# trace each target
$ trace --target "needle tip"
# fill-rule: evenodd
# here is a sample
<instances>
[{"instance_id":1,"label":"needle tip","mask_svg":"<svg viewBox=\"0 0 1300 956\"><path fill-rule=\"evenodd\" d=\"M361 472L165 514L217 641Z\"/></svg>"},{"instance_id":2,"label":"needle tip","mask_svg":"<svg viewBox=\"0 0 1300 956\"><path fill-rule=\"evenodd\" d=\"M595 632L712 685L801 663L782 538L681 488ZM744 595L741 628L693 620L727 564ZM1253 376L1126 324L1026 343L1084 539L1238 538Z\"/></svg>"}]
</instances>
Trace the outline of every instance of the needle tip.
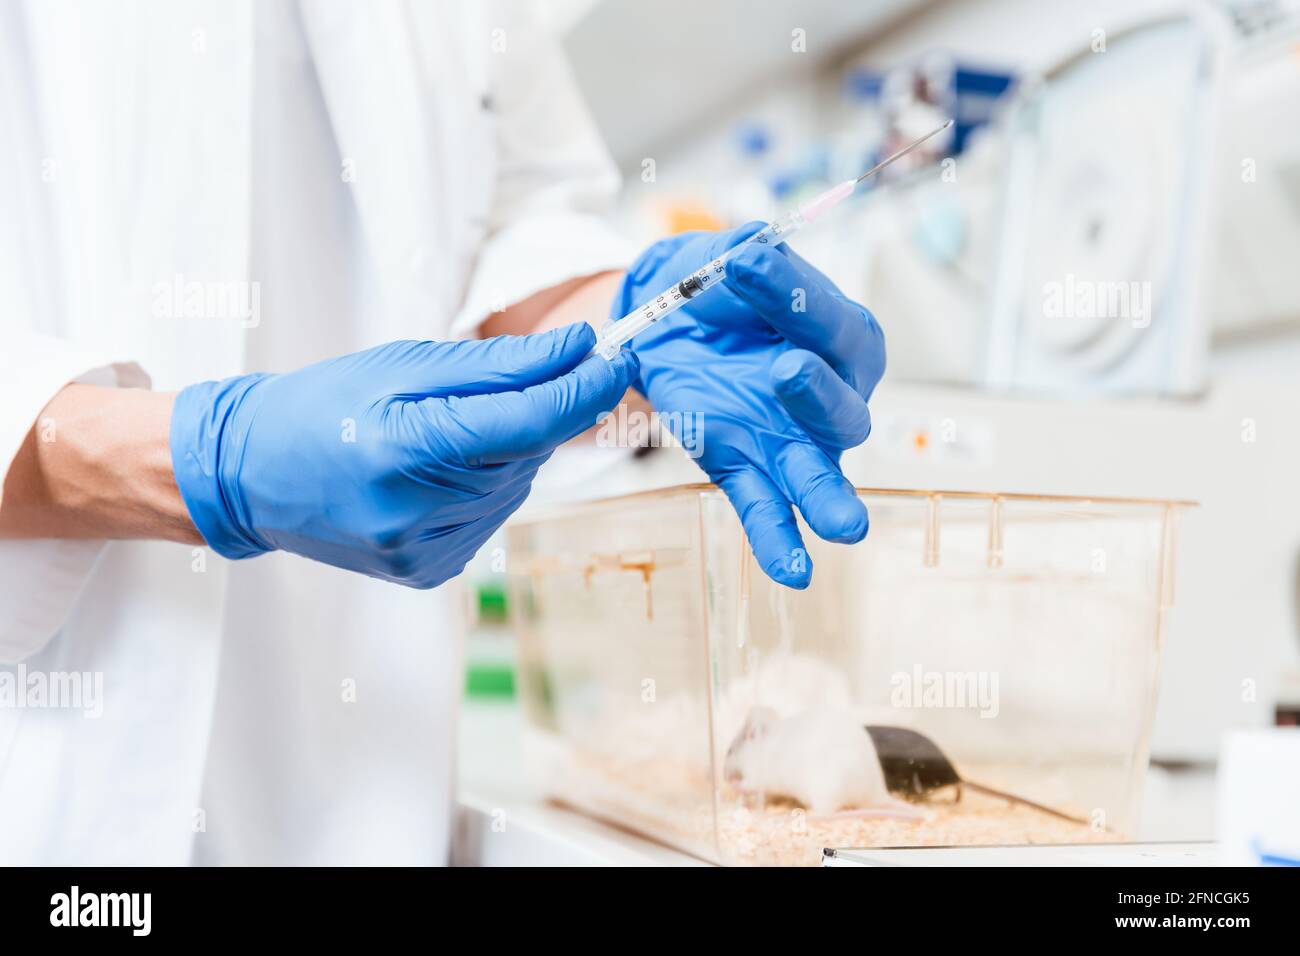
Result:
<instances>
[{"instance_id":1,"label":"needle tip","mask_svg":"<svg viewBox=\"0 0 1300 956\"><path fill-rule=\"evenodd\" d=\"M855 185L860 183L918 147L925 142L953 125L954 119L950 118L943 124L889 156L852 181Z\"/></svg>"}]
</instances>

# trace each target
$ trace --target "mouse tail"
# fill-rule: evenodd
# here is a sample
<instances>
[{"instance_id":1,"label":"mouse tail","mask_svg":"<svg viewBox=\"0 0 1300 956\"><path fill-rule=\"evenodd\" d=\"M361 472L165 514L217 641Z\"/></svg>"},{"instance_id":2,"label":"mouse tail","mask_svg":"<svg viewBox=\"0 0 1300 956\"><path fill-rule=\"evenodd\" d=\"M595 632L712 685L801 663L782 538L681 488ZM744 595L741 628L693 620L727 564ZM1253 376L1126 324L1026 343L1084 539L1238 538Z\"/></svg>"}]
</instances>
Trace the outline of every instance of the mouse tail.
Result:
<instances>
[{"instance_id":1,"label":"mouse tail","mask_svg":"<svg viewBox=\"0 0 1300 956\"><path fill-rule=\"evenodd\" d=\"M1023 805L1058 818L1086 826L1088 821L1026 798L970 781L963 780L961 786L992 797L998 798Z\"/></svg>"}]
</instances>

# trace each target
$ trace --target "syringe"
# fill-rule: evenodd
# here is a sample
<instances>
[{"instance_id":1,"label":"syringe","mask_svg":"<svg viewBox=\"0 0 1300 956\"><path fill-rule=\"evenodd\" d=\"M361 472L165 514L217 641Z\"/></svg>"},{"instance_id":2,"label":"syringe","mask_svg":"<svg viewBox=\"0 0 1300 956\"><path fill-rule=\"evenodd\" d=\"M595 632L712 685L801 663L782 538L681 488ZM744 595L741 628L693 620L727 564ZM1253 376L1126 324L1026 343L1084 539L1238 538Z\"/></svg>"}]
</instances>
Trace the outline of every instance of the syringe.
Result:
<instances>
[{"instance_id":1,"label":"syringe","mask_svg":"<svg viewBox=\"0 0 1300 956\"><path fill-rule=\"evenodd\" d=\"M796 232L815 221L852 194L859 184L952 125L951 120L889 156L855 179L847 180L825 191L782 218L774 221L638 308L619 319L606 323L600 331L594 351L607 360L612 360L626 343L655 322L676 311L693 299L719 284L726 275L726 264L745 244L756 243L775 246L785 241Z\"/></svg>"}]
</instances>

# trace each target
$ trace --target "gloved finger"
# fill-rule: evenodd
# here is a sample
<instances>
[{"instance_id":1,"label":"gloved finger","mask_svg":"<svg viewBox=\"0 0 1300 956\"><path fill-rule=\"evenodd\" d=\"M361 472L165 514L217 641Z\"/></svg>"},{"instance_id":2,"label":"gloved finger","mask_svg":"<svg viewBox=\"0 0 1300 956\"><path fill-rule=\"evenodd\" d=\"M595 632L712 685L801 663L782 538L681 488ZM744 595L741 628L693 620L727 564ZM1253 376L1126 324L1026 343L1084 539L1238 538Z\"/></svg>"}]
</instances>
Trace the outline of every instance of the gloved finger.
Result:
<instances>
[{"instance_id":1,"label":"gloved finger","mask_svg":"<svg viewBox=\"0 0 1300 956\"><path fill-rule=\"evenodd\" d=\"M401 583L425 590L458 575L496 530L520 507L531 491L532 476L526 480L515 482L490 497L491 507L486 513L475 516L469 529L441 522L430 528L423 530L416 536L419 544L427 547L417 549L426 556L417 566L413 574ZM438 548L438 559L434 561L428 558L428 544Z\"/></svg>"},{"instance_id":2,"label":"gloved finger","mask_svg":"<svg viewBox=\"0 0 1300 956\"><path fill-rule=\"evenodd\" d=\"M865 537L868 529L868 519L866 507L837 466L823 451L802 441L790 441L778 452L776 464L780 471L782 481L806 522L818 536L825 540L841 543L855 543Z\"/></svg>"},{"instance_id":3,"label":"gloved finger","mask_svg":"<svg viewBox=\"0 0 1300 956\"><path fill-rule=\"evenodd\" d=\"M825 276L804 262L756 244L748 244L738 251L727 265L727 285L790 343L819 355L864 398L869 398L884 372L884 338L877 322L866 309L843 296Z\"/></svg>"},{"instance_id":4,"label":"gloved finger","mask_svg":"<svg viewBox=\"0 0 1300 956\"><path fill-rule=\"evenodd\" d=\"M642 304L646 294L655 295L662 291L661 287L645 287L665 269L669 270L675 279L683 279L689 274L705 266L720 254L762 229L765 223L758 221L751 221L735 228L710 234L703 231L682 233L668 241L655 242L629 269L620 293L611 303L610 319L620 318ZM701 253L701 239L705 240Z\"/></svg>"},{"instance_id":5,"label":"gloved finger","mask_svg":"<svg viewBox=\"0 0 1300 956\"><path fill-rule=\"evenodd\" d=\"M715 258L724 252L740 244L765 228L769 224L761 220L752 220L729 230L722 230L715 234L710 244L710 255ZM770 249L784 254L785 250L784 244L774 245L764 240L754 243L757 247Z\"/></svg>"},{"instance_id":6,"label":"gloved finger","mask_svg":"<svg viewBox=\"0 0 1300 956\"><path fill-rule=\"evenodd\" d=\"M855 447L867 440L871 430L871 419L867 403L861 395L833 372L823 359L811 352L800 349L787 349L773 362L771 370L774 391L793 419L819 444L825 448L840 450Z\"/></svg>"},{"instance_id":7,"label":"gloved finger","mask_svg":"<svg viewBox=\"0 0 1300 956\"><path fill-rule=\"evenodd\" d=\"M796 589L805 589L811 581L812 568L789 501L768 478L755 468L745 467L717 477L717 483L727 495L740 519L758 564L770 578L780 584Z\"/></svg>"},{"instance_id":8,"label":"gloved finger","mask_svg":"<svg viewBox=\"0 0 1300 956\"><path fill-rule=\"evenodd\" d=\"M452 500L440 502L439 518L452 518L452 523L476 519L493 506L491 496L503 494L520 485L531 483L537 471L551 456L552 451L541 455L496 464L472 465L443 454L437 454L434 461L427 462L423 471L426 476L436 478L437 483ZM429 419L421 417L425 429L436 429L443 433L448 428L446 416L439 415ZM443 447L438 443L434 443L435 448Z\"/></svg>"},{"instance_id":9,"label":"gloved finger","mask_svg":"<svg viewBox=\"0 0 1300 956\"><path fill-rule=\"evenodd\" d=\"M472 467L519 460L545 454L595 424L599 415L617 405L640 369L635 354L625 350L609 362L595 355L569 373L525 389L442 400L443 440L452 455Z\"/></svg>"},{"instance_id":10,"label":"gloved finger","mask_svg":"<svg viewBox=\"0 0 1300 956\"><path fill-rule=\"evenodd\" d=\"M392 367L384 369L386 381L391 382L394 394L415 398L477 395L519 389L551 380L574 369L595 346L595 333L586 322L579 322L542 333L521 336L505 335L479 340L403 343L407 348L389 359Z\"/></svg>"}]
</instances>

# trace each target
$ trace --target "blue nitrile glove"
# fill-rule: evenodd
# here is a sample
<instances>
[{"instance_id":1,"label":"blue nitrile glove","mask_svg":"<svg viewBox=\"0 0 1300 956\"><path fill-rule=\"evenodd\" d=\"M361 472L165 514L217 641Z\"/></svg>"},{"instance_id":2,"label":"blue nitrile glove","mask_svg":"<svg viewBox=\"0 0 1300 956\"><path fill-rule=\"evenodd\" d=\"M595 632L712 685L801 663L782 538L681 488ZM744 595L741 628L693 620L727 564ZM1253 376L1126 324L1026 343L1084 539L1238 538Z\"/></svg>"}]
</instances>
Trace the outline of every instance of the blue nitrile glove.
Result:
<instances>
[{"instance_id":1,"label":"blue nitrile glove","mask_svg":"<svg viewBox=\"0 0 1300 956\"><path fill-rule=\"evenodd\" d=\"M790 506L796 505L814 533L833 542L855 542L866 536L867 510L839 469L840 452L866 440L871 429L867 401L885 369L885 345L882 331L868 310L845 297L831 281L786 246L749 244L728 263L725 281L637 336L631 344L641 361L640 379L634 383L675 431L702 421L701 435L678 435L736 508L761 568L777 582L796 588L807 587L812 571ZM757 231L765 224L754 222L723 233L688 233L653 244L630 269L610 313L618 318Z\"/></svg>"},{"instance_id":2,"label":"blue nitrile glove","mask_svg":"<svg viewBox=\"0 0 1300 956\"><path fill-rule=\"evenodd\" d=\"M191 386L177 395L169 434L176 480L192 519L207 543L226 558L243 558L278 549L413 587L430 588L458 574L481 545L525 499L536 471L558 445L586 429L617 403L636 374L635 357L583 360L596 342L589 325L581 323L538 335L458 342L398 341L280 375L253 374Z\"/></svg>"}]
</instances>

